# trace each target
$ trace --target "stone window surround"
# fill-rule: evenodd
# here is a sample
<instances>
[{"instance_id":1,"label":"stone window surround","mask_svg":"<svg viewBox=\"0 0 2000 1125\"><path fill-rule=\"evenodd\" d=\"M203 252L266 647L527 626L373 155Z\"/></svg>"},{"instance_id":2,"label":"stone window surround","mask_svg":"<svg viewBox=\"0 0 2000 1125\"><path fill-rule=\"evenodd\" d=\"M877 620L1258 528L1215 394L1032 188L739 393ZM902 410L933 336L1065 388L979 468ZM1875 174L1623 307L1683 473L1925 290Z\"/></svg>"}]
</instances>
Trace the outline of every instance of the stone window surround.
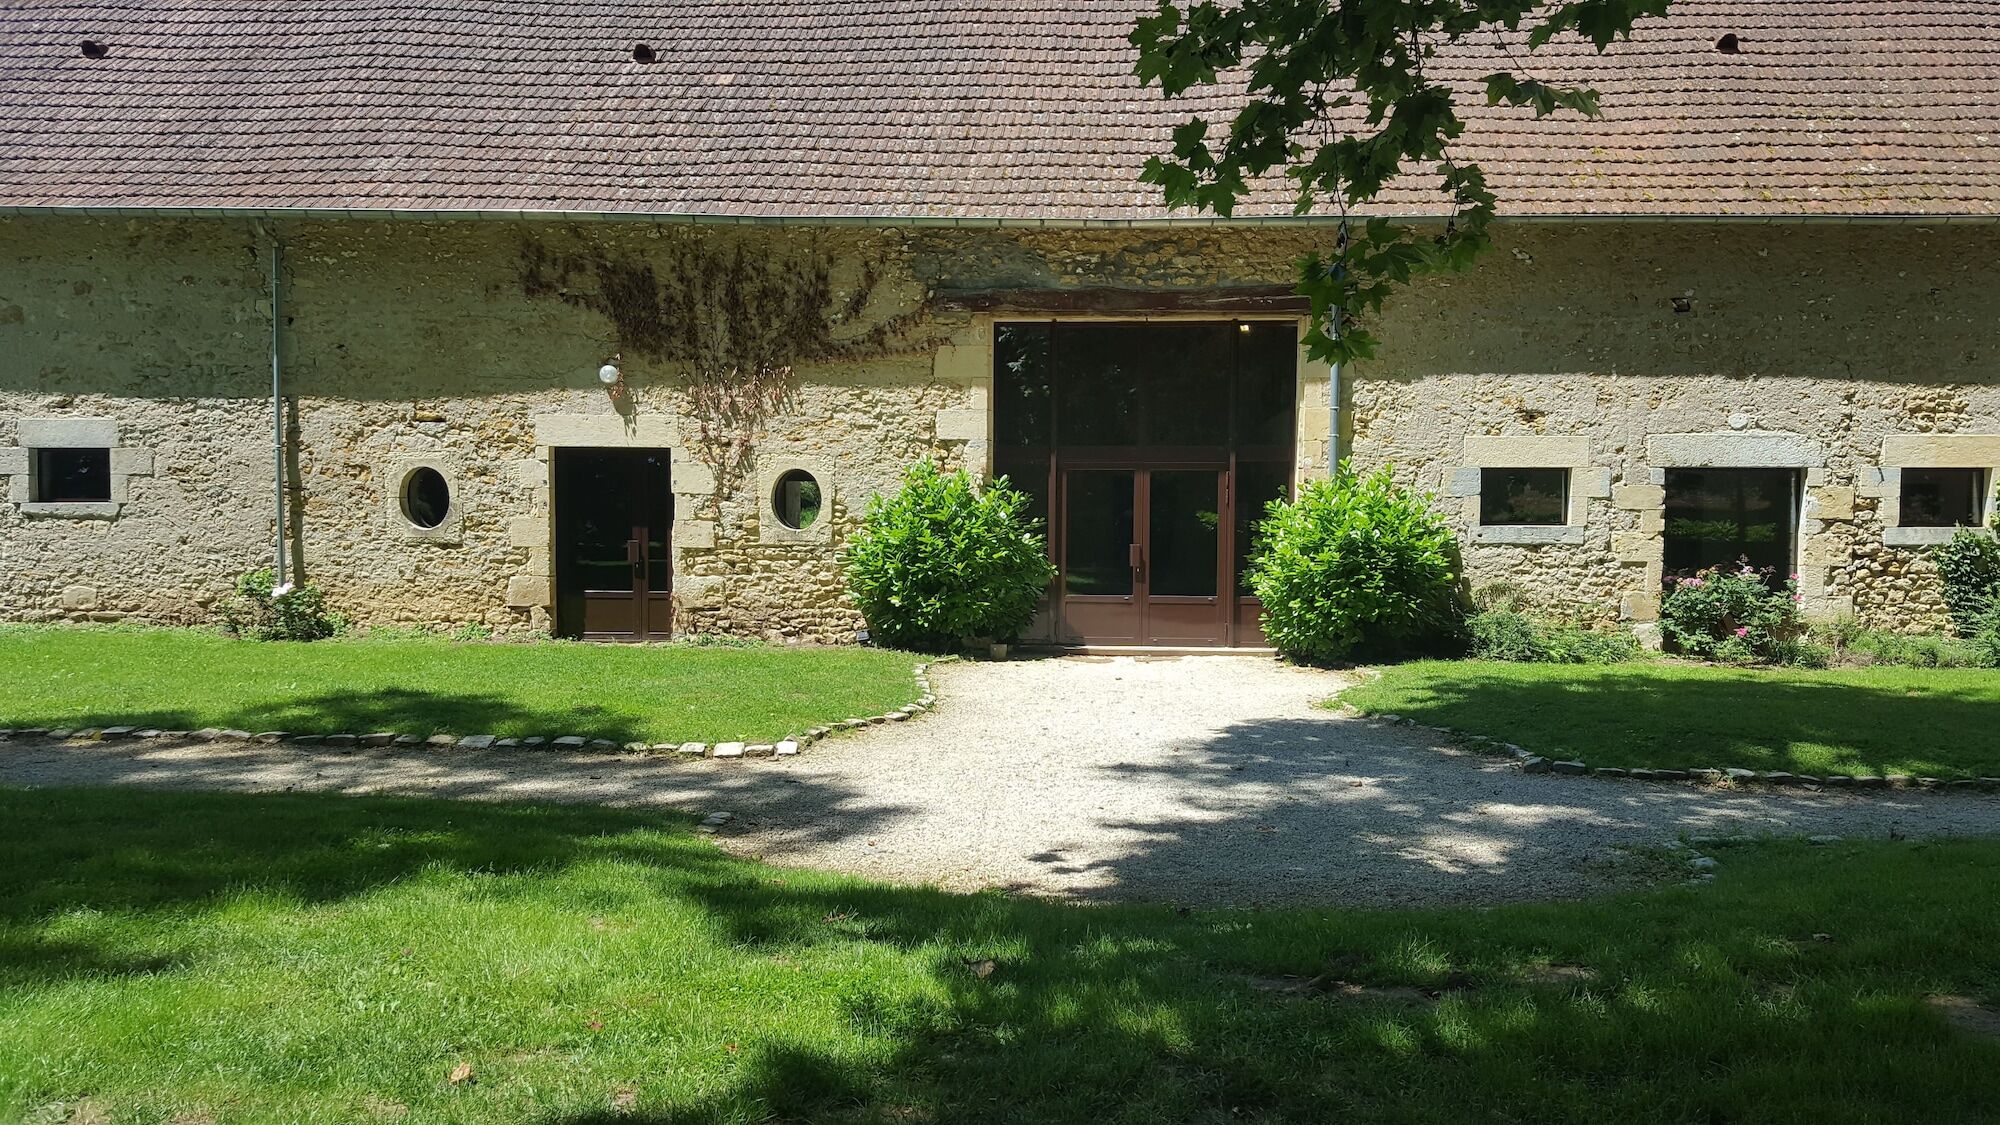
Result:
<instances>
[{"instance_id":1,"label":"stone window surround","mask_svg":"<svg viewBox=\"0 0 2000 1125\"><path fill-rule=\"evenodd\" d=\"M1899 527L1903 469L1984 469L1987 493L1982 502L1982 519L1990 522L1994 511L1993 489L2000 480L2000 434L1916 434L1884 436L1879 469L1864 471L1858 494L1876 496L1882 521L1882 540L1886 547L1929 547L1949 541L1958 529L1946 527Z\"/></svg>"},{"instance_id":2,"label":"stone window surround","mask_svg":"<svg viewBox=\"0 0 2000 1125\"><path fill-rule=\"evenodd\" d=\"M1447 470L1447 494L1461 498L1464 516L1475 543L1525 545L1580 545L1585 543L1588 501L1611 497L1611 471L1591 463L1588 437L1540 435L1468 435L1464 440L1460 464ZM1480 498L1485 470L1510 468L1568 469L1570 476L1565 523L1558 525L1485 525L1480 522Z\"/></svg>"},{"instance_id":3,"label":"stone window surround","mask_svg":"<svg viewBox=\"0 0 2000 1125\"><path fill-rule=\"evenodd\" d=\"M968 470L991 476L992 470L994 327L996 323L1231 323L1247 321L1295 324L1299 338L1295 401L1295 483L1330 476L1335 419L1332 366L1309 357L1304 338L1308 317L1267 313L1236 314L1201 312L1099 314L1034 312L1030 313L983 312L972 315L968 325L939 346L933 369L934 382L965 387L963 404L937 412L936 440L966 442L964 462Z\"/></svg>"},{"instance_id":4,"label":"stone window surround","mask_svg":"<svg viewBox=\"0 0 2000 1125\"><path fill-rule=\"evenodd\" d=\"M1613 535L1614 551L1623 563L1645 566L1644 590L1628 594L1621 610L1631 620L1656 619L1664 572L1664 488L1668 469L1723 468L1767 468L1800 470L1804 486L1795 532L1793 565L1800 575L1800 589L1807 611L1827 616L1852 608L1828 597L1826 576L1837 560L1819 558L1813 543L1824 529L1824 520L1852 518L1853 491L1829 487L1826 450L1822 443L1796 432L1732 429L1718 431L1651 435L1645 440L1645 462L1629 465L1625 484L1614 489L1614 505L1639 514L1639 531Z\"/></svg>"},{"instance_id":5,"label":"stone window surround","mask_svg":"<svg viewBox=\"0 0 2000 1125\"><path fill-rule=\"evenodd\" d=\"M399 541L454 546L462 545L465 508L459 476L448 459L433 455L413 455L395 459L377 469L378 478L390 482L384 497L384 513L391 536ZM449 507L443 520L436 527L422 528L410 520L403 508L403 498L410 476L420 468L433 469L445 480L449 494Z\"/></svg>"},{"instance_id":6,"label":"stone window surround","mask_svg":"<svg viewBox=\"0 0 2000 1125\"><path fill-rule=\"evenodd\" d=\"M759 457L757 461L760 503L759 542L764 545L829 545L832 541L833 512L836 495L835 481L829 465L818 459L787 457ZM783 475L794 470L806 472L818 483L821 499L820 515L806 528L790 528L777 517L774 505L776 484Z\"/></svg>"},{"instance_id":7,"label":"stone window surround","mask_svg":"<svg viewBox=\"0 0 2000 1125\"><path fill-rule=\"evenodd\" d=\"M150 449L121 446L117 422L111 419L92 417L22 417L17 420L16 446L0 447L0 477L7 477L7 498L24 516L66 519L115 519L130 501L130 479L136 476L151 476L154 472L154 455ZM102 502L34 502L32 480L35 450L54 448L103 448L109 450L109 500Z\"/></svg>"}]
</instances>

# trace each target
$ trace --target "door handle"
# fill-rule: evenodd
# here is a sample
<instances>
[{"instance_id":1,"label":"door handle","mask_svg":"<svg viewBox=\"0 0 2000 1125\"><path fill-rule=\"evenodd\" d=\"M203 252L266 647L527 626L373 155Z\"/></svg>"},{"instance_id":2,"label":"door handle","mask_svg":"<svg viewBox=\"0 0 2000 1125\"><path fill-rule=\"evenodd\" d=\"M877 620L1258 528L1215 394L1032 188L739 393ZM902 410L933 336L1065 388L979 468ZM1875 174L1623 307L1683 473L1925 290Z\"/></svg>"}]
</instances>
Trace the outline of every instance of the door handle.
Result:
<instances>
[{"instance_id":1,"label":"door handle","mask_svg":"<svg viewBox=\"0 0 2000 1125\"><path fill-rule=\"evenodd\" d=\"M1128 555L1135 582L1139 581L1143 566L1143 555L1141 545L1135 543L1129 545Z\"/></svg>"},{"instance_id":2,"label":"door handle","mask_svg":"<svg viewBox=\"0 0 2000 1125\"><path fill-rule=\"evenodd\" d=\"M628 562L635 567L643 564L642 544L638 539L628 540L626 545Z\"/></svg>"}]
</instances>

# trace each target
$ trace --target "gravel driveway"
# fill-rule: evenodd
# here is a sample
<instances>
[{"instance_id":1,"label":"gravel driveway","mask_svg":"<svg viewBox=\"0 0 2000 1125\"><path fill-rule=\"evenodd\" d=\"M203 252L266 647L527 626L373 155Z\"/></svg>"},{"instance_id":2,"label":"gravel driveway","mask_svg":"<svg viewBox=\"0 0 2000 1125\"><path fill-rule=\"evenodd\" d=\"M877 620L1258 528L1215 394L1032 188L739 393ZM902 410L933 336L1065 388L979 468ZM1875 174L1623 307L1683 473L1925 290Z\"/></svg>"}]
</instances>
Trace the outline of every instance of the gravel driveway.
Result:
<instances>
[{"instance_id":1,"label":"gravel driveway","mask_svg":"<svg viewBox=\"0 0 2000 1125\"><path fill-rule=\"evenodd\" d=\"M1206 903L1443 904L1558 897L1598 891L1628 878L1619 845L1662 845L1684 832L1881 835L2000 834L2000 798L1976 793L1901 791L1874 794L1726 791L1677 785L1524 775L1505 763L1448 749L1426 732L1347 719L1314 705L1345 685L1338 675L1287 668L1262 658L1209 657L1177 659L1071 658L941 666L933 670L942 706L927 716L825 741L799 758L726 763L547 752L376 751L233 744L60 746L18 743L0 749L0 785L123 784L250 791L304 790L587 802L738 814L717 839L733 851L774 861L964 889L995 886L1043 894Z\"/></svg>"}]
</instances>

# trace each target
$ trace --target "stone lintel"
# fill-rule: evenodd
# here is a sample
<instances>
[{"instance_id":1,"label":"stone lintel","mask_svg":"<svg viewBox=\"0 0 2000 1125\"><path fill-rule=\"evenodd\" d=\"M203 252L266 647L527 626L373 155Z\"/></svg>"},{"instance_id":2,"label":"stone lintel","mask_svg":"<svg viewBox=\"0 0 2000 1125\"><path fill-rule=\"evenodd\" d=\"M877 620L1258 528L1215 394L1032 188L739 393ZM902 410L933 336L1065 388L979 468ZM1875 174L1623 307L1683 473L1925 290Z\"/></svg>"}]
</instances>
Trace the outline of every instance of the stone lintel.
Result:
<instances>
[{"instance_id":1,"label":"stone lintel","mask_svg":"<svg viewBox=\"0 0 2000 1125\"><path fill-rule=\"evenodd\" d=\"M1469 435L1464 440L1462 465L1483 468L1581 468L1590 465L1589 442L1585 436L1535 435L1502 436Z\"/></svg>"},{"instance_id":2,"label":"stone lintel","mask_svg":"<svg viewBox=\"0 0 2000 1125\"><path fill-rule=\"evenodd\" d=\"M1825 448L1818 442L1799 434L1758 431L1723 432L1653 435L1646 440L1648 464L1665 468L1808 468L1826 465Z\"/></svg>"}]
</instances>

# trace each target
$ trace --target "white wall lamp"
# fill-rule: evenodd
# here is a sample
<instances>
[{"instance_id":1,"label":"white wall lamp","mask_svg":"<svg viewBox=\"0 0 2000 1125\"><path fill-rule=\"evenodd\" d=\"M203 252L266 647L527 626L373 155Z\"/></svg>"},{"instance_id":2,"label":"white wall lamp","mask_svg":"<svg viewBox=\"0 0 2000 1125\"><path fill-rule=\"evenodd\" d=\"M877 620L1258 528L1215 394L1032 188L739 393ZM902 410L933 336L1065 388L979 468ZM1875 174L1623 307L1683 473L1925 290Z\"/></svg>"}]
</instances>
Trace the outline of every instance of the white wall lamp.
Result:
<instances>
[{"instance_id":1,"label":"white wall lamp","mask_svg":"<svg viewBox=\"0 0 2000 1125\"><path fill-rule=\"evenodd\" d=\"M615 355L599 368L597 374L600 383L605 387L608 394L614 399L622 398L627 390L624 373L619 365L621 355Z\"/></svg>"}]
</instances>

